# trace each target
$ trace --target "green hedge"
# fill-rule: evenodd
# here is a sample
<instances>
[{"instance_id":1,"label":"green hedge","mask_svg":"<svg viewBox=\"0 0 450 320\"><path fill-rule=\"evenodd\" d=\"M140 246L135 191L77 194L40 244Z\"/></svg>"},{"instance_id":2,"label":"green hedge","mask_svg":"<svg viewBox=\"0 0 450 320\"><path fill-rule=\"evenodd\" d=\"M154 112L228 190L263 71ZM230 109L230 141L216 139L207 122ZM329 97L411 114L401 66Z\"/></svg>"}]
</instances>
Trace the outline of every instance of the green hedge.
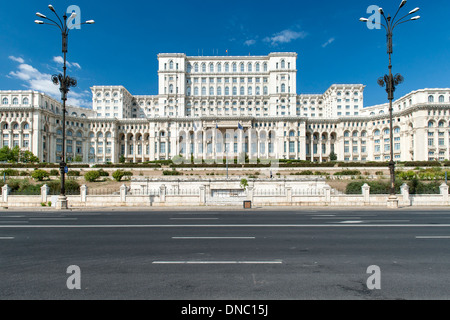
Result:
<instances>
[{"instance_id":1,"label":"green hedge","mask_svg":"<svg viewBox=\"0 0 450 320\"><path fill-rule=\"evenodd\" d=\"M342 170L344 171L334 173L334 176L355 176L362 175L362 173L358 170Z\"/></svg>"},{"instance_id":2,"label":"green hedge","mask_svg":"<svg viewBox=\"0 0 450 320\"><path fill-rule=\"evenodd\" d=\"M95 168L161 168L161 166L160 164L152 163L125 163L121 164L99 164L92 166Z\"/></svg>"},{"instance_id":3,"label":"green hedge","mask_svg":"<svg viewBox=\"0 0 450 320\"><path fill-rule=\"evenodd\" d=\"M370 187L370 194L390 194L390 182L370 181L356 181L348 184L346 188L346 194L362 194L362 187L366 182ZM409 193L414 195L427 194L440 194L440 188L441 182L436 182L426 183L422 182L417 179L413 179L407 183L409 187ZM395 185L396 193L399 194L400 192L400 188L403 183L404 182L400 180L396 180Z\"/></svg>"}]
</instances>

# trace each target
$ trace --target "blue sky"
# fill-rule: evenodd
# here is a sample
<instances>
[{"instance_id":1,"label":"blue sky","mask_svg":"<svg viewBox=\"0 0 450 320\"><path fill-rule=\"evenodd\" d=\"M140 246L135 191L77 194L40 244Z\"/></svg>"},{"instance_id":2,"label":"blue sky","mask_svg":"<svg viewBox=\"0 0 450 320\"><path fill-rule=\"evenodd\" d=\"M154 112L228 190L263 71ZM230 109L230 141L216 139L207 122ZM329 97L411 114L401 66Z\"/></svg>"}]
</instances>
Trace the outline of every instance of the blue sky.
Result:
<instances>
[{"instance_id":1,"label":"blue sky","mask_svg":"<svg viewBox=\"0 0 450 320\"><path fill-rule=\"evenodd\" d=\"M298 93L322 93L333 83L361 83L367 85L365 92L365 107L386 102L386 93L375 81L387 72L386 38L384 30L369 30L364 23L359 22L359 17L368 17L367 8L373 4L383 7L386 12L394 14L400 2L393 0L292 1L282 0L231 0L119 1L58 0L53 2L37 0L3 1L0 8L0 90L36 89L59 97L57 88L49 83L49 76L60 71L61 37L56 28L34 24L36 11L51 16L47 7L50 2L61 15L70 4L80 6L82 20L94 19L97 24L85 26L80 30L72 30L69 39L69 74L77 78L79 85L69 95L73 104L89 107L91 103L90 87L94 85L123 85L133 94L157 94L157 53L178 52L190 55L226 55L226 50L232 55L266 55L272 52L298 52ZM405 13L417 7L422 18L418 21L400 25L394 33L393 72L403 74L406 80L396 90L396 99L414 90L425 88L450 88L450 0L409 0L404 9Z\"/></svg>"}]
</instances>

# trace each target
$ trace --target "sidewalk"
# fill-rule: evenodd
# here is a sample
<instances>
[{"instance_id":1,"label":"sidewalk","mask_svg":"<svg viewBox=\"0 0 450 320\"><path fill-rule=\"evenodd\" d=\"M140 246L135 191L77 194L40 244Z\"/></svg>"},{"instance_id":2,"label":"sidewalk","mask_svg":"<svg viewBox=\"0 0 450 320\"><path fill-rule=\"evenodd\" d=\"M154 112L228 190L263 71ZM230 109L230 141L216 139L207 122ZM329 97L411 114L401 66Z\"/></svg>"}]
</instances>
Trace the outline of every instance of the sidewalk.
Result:
<instances>
[{"instance_id":1,"label":"sidewalk","mask_svg":"<svg viewBox=\"0 0 450 320\"><path fill-rule=\"evenodd\" d=\"M178 207L174 206L172 207L74 207L67 210L58 210L54 208L46 207L38 208L24 207L4 208L0 207L0 216L5 213L12 212L46 212L50 213L71 212L147 212L174 211L195 213L198 212L215 212L219 211L224 212L231 212L242 211L247 212L282 211L288 212L293 211L309 213L312 213L320 211L341 212L354 211L384 211L388 212L399 211L448 211L448 207L432 207L428 206L420 207L401 207L397 209L392 209L385 207L372 207L358 206L344 207L300 206L276 206L254 207L250 209L244 209L243 206L206 206Z\"/></svg>"}]
</instances>

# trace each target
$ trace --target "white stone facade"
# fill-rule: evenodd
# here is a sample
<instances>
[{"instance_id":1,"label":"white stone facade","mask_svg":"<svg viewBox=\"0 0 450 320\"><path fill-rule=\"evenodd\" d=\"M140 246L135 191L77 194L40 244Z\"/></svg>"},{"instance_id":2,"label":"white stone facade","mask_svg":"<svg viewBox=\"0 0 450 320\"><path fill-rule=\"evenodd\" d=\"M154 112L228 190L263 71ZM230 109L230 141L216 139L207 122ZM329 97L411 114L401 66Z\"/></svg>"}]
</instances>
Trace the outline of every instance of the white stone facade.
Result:
<instances>
[{"instance_id":1,"label":"white stone facade","mask_svg":"<svg viewBox=\"0 0 450 320\"><path fill-rule=\"evenodd\" d=\"M297 94L297 53L272 53L266 56L189 57L183 54L159 54L159 94L152 96L134 96L122 86L92 86L93 110L67 106L66 123L66 152L68 160L80 159L90 163L118 162L122 154L127 161L140 162L168 159L181 154L186 158L211 159L223 156L236 157L245 152L251 159L262 158L328 161L331 151L336 153L339 161L388 161L390 157L389 144L389 113L387 104L364 108L364 84L334 84L323 94ZM394 153L396 161L450 160L450 89L442 89L423 89L412 92L394 102ZM33 91L0 91L0 123L2 132L0 142L2 146L17 146L31 151L43 161L59 162L62 156L61 103L41 93Z\"/></svg>"}]
</instances>

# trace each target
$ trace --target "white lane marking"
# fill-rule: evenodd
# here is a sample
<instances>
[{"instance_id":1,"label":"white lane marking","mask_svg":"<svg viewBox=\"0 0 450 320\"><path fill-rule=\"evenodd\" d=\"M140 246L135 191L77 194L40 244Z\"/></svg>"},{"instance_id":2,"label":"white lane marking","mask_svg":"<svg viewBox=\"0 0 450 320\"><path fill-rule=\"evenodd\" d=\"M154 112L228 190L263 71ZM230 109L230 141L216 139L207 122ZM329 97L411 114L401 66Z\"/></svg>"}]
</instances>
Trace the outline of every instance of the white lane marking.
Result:
<instances>
[{"instance_id":1,"label":"white lane marking","mask_svg":"<svg viewBox=\"0 0 450 320\"><path fill-rule=\"evenodd\" d=\"M13 237L0 237L0 240L12 240L16 238Z\"/></svg>"},{"instance_id":2,"label":"white lane marking","mask_svg":"<svg viewBox=\"0 0 450 320\"><path fill-rule=\"evenodd\" d=\"M205 224L193 224L191 225L0 225L0 229L7 229L20 228L24 229L41 228L62 229L79 228L356 228L354 227L363 228L420 228L424 227L431 228L450 228L450 224L258 224L254 225L250 224L221 224L217 225Z\"/></svg>"},{"instance_id":3,"label":"white lane marking","mask_svg":"<svg viewBox=\"0 0 450 320\"><path fill-rule=\"evenodd\" d=\"M450 239L450 236L417 236L416 239Z\"/></svg>"},{"instance_id":4,"label":"white lane marking","mask_svg":"<svg viewBox=\"0 0 450 320\"><path fill-rule=\"evenodd\" d=\"M198 240L196 239L205 240L219 240L223 239L227 240L228 239L232 240L237 239L247 240L248 239L257 239L254 237L172 237L172 239L181 240Z\"/></svg>"},{"instance_id":5,"label":"white lane marking","mask_svg":"<svg viewBox=\"0 0 450 320\"><path fill-rule=\"evenodd\" d=\"M79 219L75 218L29 218L30 221L76 221Z\"/></svg>"},{"instance_id":6,"label":"white lane marking","mask_svg":"<svg viewBox=\"0 0 450 320\"><path fill-rule=\"evenodd\" d=\"M217 220L220 218L170 218L170 220Z\"/></svg>"},{"instance_id":7,"label":"white lane marking","mask_svg":"<svg viewBox=\"0 0 450 320\"><path fill-rule=\"evenodd\" d=\"M27 221L0 221L0 223L8 223L6 224L12 223L10 224L16 223L20 224L21 223L25 223L25 224L29 222Z\"/></svg>"},{"instance_id":8,"label":"white lane marking","mask_svg":"<svg viewBox=\"0 0 450 320\"><path fill-rule=\"evenodd\" d=\"M155 261L151 263L154 264L281 264L284 262L280 261Z\"/></svg>"},{"instance_id":9,"label":"white lane marking","mask_svg":"<svg viewBox=\"0 0 450 320\"><path fill-rule=\"evenodd\" d=\"M342 221L338 223L345 224L358 224L363 223L363 221L349 220L347 221Z\"/></svg>"}]
</instances>

